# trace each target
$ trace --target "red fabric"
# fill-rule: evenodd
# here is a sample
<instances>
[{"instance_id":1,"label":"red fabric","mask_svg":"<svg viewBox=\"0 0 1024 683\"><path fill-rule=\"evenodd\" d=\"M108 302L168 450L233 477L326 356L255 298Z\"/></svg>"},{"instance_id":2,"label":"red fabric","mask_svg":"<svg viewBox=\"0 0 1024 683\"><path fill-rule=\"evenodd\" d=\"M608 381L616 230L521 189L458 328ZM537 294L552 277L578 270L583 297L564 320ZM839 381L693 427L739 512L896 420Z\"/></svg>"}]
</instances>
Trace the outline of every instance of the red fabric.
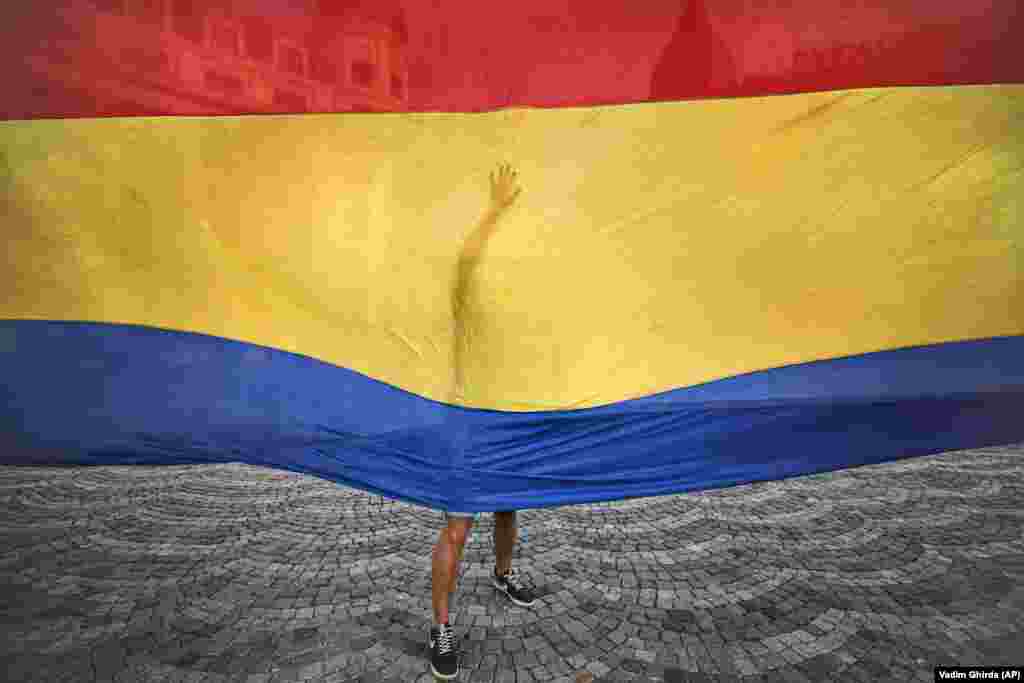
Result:
<instances>
[{"instance_id":1,"label":"red fabric","mask_svg":"<svg viewBox=\"0 0 1024 683\"><path fill-rule=\"evenodd\" d=\"M733 97L877 86L1024 83L1024 59L1014 59L1024 41L1024 15L1017 0L938 2L931 0L710 1L706 0L520 0L509 4L464 0L94 0L34 0L0 5L0 80L4 85L0 116L5 119L169 114L198 115L351 111L478 111L510 106L572 106L711 97Z\"/></svg>"}]
</instances>

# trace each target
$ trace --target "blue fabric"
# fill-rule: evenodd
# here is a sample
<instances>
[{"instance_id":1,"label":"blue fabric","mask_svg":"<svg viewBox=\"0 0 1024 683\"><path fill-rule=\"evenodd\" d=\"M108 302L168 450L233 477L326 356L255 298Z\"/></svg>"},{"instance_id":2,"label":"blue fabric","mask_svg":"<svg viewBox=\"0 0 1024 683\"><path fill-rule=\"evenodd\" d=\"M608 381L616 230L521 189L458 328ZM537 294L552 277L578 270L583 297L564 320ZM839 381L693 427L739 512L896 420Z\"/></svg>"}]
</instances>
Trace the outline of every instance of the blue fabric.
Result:
<instances>
[{"instance_id":1,"label":"blue fabric","mask_svg":"<svg viewBox=\"0 0 1024 683\"><path fill-rule=\"evenodd\" d=\"M248 463L310 474L370 492L448 511L475 512L543 507L693 491L789 477L951 450L1024 442L1024 336L1003 337L889 351L768 370L591 409L524 413L468 409L431 401L357 373L299 355L215 337L126 325L13 320L0 322L0 463L30 465Z\"/></svg>"}]
</instances>

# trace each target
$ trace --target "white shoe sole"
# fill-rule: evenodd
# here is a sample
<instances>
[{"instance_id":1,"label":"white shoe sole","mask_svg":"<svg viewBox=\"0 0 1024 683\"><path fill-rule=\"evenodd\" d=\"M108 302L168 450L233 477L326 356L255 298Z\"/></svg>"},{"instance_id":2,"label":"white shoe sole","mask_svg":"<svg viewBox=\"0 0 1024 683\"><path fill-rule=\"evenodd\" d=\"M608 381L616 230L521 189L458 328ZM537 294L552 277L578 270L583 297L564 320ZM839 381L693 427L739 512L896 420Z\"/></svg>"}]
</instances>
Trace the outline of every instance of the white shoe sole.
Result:
<instances>
[{"instance_id":1,"label":"white shoe sole","mask_svg":"<svg viewBox=\"0 0 1024 683\"><path fill-rule=\"evenodd\" d=\"M457 677L459 672L458 668L455 673L450 675L445 675L438 673L431 663L431 672L434 677L443 680L449 680Z\"/></svg>"}]
</instances>

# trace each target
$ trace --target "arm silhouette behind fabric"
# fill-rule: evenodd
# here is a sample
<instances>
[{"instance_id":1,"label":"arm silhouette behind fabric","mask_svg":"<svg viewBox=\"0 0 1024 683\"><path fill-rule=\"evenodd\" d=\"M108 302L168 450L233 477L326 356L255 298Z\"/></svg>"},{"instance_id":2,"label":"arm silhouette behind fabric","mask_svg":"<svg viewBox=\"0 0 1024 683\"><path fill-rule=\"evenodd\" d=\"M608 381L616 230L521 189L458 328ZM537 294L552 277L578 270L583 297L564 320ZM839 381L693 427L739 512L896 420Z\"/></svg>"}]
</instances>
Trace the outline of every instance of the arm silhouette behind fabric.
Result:
<instances>
[{"instance_id":1,"label":"arm silhouette behind fabric","mask_svg":"<svg viewBox=\"0 0 1024 683\"><path fill-rule=\"evenodd\" d=\"M487 210L476 227L467 238L460 249L452 298L452 311L455 324L454 365L455 375L454 399L459 400L464 395L464 356L469 344L470 328L465 318L468 292L473 272L481 259L488 241L496 230L502 217L514 203L521 192L516 182L517 173L507 164L501 164L498 169L490 174L490 202Z\"/></svg>"}]
</instances>

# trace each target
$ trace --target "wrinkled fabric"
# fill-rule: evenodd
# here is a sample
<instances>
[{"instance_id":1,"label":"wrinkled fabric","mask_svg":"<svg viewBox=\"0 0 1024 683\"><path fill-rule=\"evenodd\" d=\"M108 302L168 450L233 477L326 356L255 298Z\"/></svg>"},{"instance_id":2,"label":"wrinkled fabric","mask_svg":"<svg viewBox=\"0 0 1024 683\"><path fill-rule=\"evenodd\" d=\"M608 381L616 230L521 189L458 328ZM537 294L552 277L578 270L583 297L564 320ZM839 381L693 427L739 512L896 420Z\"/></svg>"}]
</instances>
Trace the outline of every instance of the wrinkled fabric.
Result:
<instances>
[{"instance_id":1,"label":"wrinkled fabric","mask_svg":"<svg viewBox=\"0 0 1024 683\"><path fill-rule=\"evenodd\" d=\"M244 462L303 472L433 508L470 512L649 496L768 480L947 450L1020 441L1024 268L1020 170L1024 162L1024 61L1016 58L1024 31L1017 3L804 3L766 13L754 3L460 3L233 3L226 14L194 3L106 3L54 0L3 6L0 125L0 464L72 464ZM502 161L517 171L521 193L500 210L487 178Z\"/></svg>"},{"instance_id":2,"label":"wrinkled fabric","mask_svg":"<svg viewBox=\"0 0 1024 683\"><path fill-rule=\"evenodd\" d=\"M133 326L35 321L0 321L0 371L5 409L0 415L0 463L41 465L247 463L304 473L431 508L467 512L535 508L692 491L809 474L956 449L1024 441L1024 337L1007 337L906 349L774 369L597 408L564 411L512 412L464 408L428 400L359 374L306 357L219 338Z\"/></svg>"}]
</instances>

